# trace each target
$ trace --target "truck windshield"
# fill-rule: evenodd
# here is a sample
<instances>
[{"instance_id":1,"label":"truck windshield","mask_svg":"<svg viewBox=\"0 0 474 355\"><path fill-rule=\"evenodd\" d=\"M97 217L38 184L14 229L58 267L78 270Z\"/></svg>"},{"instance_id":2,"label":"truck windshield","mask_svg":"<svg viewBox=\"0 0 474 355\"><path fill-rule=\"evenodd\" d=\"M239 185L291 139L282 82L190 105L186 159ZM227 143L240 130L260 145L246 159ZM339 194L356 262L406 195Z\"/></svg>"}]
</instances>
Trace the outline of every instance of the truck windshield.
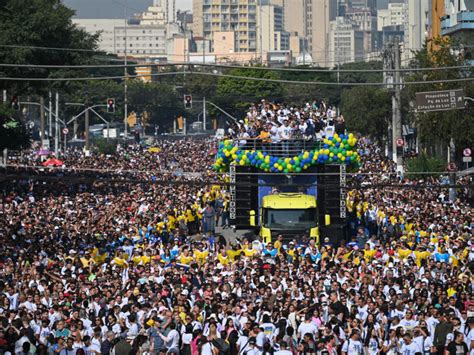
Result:
<instances>
[{"instance_id":1,"label":"truck windshield","mask_svg":"<svg viewBox=\"0 0 474 355\"><path fill-rule=\"evenodd\" d=\"M303 229L316 227L316 208L310 208L306 209L264 209L264 226L268 228L278 228L276 229L284 228L288 229L305 228Z\"/></svg>"}]
</instances>

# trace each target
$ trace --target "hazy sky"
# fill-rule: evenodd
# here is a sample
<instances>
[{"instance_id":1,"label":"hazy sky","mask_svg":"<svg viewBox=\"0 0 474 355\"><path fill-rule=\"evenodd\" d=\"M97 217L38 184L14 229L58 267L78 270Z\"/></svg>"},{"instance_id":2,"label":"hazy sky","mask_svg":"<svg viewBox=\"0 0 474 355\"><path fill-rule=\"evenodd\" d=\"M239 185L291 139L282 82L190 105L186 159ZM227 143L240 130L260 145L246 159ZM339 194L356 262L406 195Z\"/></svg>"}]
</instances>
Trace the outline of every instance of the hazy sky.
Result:
<instances>
[{"instance_id":1,"label":"hazy sky","mask_svg":"<svg viewBox=\"0 0 474 355\"><path fill-rule=\"evenodd\" d=\"M63 3L76 11L76 17L83 18L123 18L125 0L63 0ZM128 15L142 11L152 4L154 0L127 0ZM192 0L176 0L176 9L189 10L192 8Z\"/></svg>"}]
</instances>

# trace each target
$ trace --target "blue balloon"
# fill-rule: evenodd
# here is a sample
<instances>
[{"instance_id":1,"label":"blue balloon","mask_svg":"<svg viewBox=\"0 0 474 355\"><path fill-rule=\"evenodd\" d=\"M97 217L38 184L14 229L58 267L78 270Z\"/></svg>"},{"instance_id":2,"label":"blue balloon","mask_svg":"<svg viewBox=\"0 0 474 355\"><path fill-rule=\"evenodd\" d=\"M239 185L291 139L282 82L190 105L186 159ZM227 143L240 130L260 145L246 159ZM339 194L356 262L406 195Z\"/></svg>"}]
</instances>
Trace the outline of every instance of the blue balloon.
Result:
<instances>
[{"instance_id":1,"label":"blue balloon","mask_svg":"<svg viewBox=\"0 0 474 355\"><path fill-rule=\"evenodd\" d=\"M292 158L290 161L291 164L294 164L294 160Z\"/></svg>"},{"instance_id":2,"label":"blue balloon","mask_svg":"<svg viewBox=\"0 0 474 355\"><path fill-rule=\"evenodd\" d=\"M304 165L304 162L302 162L298 165L301 167L305 166Z\"/></svg>"},{"instance_id":3,"label":"blue balloon","mask_svg":"<svg viewBox=\"0 0 474 355\"><path fill-rule=\"evenodd\" d=\"M336 147L339 147L340 146L340 142L336 142Z\"/></svg>"},{"instance_id":4,"label":"blue balloon","mask_svg":"<svg viewBox=\"0 0 474 355\"><path fill-rule=\"evenodd\" d=\"M330 146L328 144L324 144L323 148L324 147L326 149Z\"/></svg>"}]
</instances>

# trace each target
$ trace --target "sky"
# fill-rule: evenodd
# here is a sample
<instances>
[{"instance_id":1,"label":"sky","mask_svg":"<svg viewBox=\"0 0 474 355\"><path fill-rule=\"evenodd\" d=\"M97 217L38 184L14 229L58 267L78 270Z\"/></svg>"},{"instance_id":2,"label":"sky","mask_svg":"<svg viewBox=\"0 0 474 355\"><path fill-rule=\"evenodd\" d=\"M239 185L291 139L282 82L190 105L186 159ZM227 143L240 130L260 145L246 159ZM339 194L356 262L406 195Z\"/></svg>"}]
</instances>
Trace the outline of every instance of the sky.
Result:
<instances>
[{"instance_id":1,"label":"sky","mask_svg":"<svg viewBox=\"0 0 474 355\"><path fill-rule=\"evenodd\" d=\"M63 3L77 12L75 17L82 18L123 18L124 14L124 7L125 1L127 1L127 11L129 16L134 13L138 13L144 10L154 2L151 0L63 0ZM191 10L192 6L192 0L176 0L176 8L183 10Z\"/></svg>"}]
</instances>

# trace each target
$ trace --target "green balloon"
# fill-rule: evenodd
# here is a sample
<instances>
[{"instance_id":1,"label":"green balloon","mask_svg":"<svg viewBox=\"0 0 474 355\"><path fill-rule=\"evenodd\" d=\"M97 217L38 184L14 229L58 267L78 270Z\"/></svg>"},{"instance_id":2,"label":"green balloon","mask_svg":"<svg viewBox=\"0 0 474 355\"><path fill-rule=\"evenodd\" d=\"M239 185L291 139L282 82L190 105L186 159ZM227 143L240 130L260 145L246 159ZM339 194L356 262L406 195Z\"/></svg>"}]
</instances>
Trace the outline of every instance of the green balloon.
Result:
<instances>
[{"instance_id":1,"label":"green balloon","mask_svg":"<svg viewBox=\"0 0 474 355\"><path fill-rule=\"evenodd\" d=\"M301 173L301 169L302 168L298 167L294 170L299 173L300 171Z\"/></svg>"},{"instance_id":2,"label":"green balloon","mask_svg":"<svg viewBox=\"0 0 474 355\"><path fill-rule=\"evenodd\" d=\"M329 158L328 162L329 160L329 162L333 162L333 158Z\"/></svg>"},{"instance_id":3,"label":"green balloon","mask_svg":"<svg viewBox=\"0 0 474 355\"><path fill-rule=\"evenodd\" d=\"M288 169L285 168L283 171L285 172L283 173L288 173Z\"/></svg>"}]
</instances>

